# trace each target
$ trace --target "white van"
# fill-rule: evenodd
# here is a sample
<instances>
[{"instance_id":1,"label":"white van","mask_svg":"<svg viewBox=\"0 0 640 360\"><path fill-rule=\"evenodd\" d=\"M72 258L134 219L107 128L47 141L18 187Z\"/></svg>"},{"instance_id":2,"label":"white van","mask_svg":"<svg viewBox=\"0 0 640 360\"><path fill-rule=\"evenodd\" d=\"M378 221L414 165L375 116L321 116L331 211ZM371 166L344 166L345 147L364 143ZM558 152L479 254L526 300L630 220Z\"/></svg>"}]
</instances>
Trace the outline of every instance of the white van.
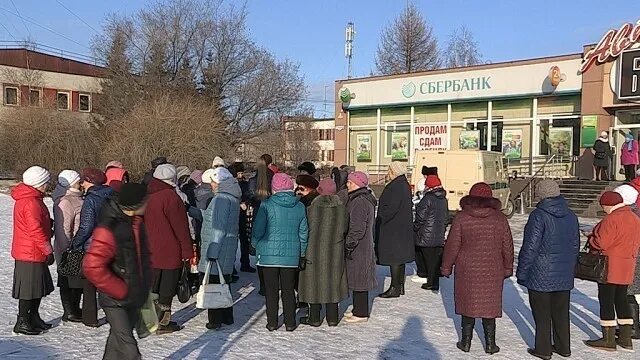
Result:
<instances>
[{"instance_id":1,"label":"white van","mask_svg":"<svg viewBox=\"0 0 640 360\"><path fill-rule=\"evenodd\" d=\"M412 179L416 189L419 181L424 181L421 172L423 166L438 167L438 173L444 188L447 192L447 197L450 210L460 210L460 199L468 194L472 185L478 182L484 182L490 185L493 190L493 196L501 201L503 213L508 217L512 216L515 211L515 204L510 198L510 192L508 175L505 170L503 160L503 154L498 152L471 150L454 150L450 151L416 151L414 173Z\"/></svg>"}]
</instances>

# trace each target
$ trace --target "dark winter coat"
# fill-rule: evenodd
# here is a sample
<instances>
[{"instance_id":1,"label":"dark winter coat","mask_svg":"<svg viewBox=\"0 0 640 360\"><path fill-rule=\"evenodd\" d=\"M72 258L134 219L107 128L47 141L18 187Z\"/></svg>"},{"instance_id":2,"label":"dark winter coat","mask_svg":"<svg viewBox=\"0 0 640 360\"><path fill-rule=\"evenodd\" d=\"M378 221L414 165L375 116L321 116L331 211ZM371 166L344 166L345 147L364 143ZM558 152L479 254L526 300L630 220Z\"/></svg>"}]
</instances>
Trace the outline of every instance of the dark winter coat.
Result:
<instances>
[{"instance_id":1,"label":"dark winter coat","mask_svg":"<svg viewBox=\"0 0 640 360\"><path fill-rule=\"evenodd\" d=\"M80 224L78 230L73 239L73 247L76 249L82 249L87 250L91 244L92 236L91 236L97 224L103 204L111 197L114 191L111 187L104 185L95 185L88 190L85 196L80 215Z\"/></svg>"},{"instance_id":2,"label":"dark winter coat","mask_svg":"<svg viewBox=\"0 0 640 360\"><path fill-rule=\"evenodd\" d=\"M378 205L378 211L376 221L376 253L379 265L396 265L403 264L414 261L415 257L415 249L413 225L413 207L411 191L406 176L402 175L397 177L387 184L380 197Z\"/></svg>"},{"instance_id":3,"label":"dark winter coat","mask_svg":"<svg viewBox=\"0 0 640 360\"><path fill-rule=\"evenodd\" d=\"M353 291L369 291L374 289L377 285L374 245L375 210L377 201L371 192L368 188L361 188L349 193L349 200L346 205L349 218L349 223L347 236L345 241L347 276L349 289Z\"/></svg>"},{"instance_id":4,"label":"dark winter coat","mask_svg":"<svg viewBox=\"0 0 640 360\"><path fill-rule=\"evenodd\" d=\"M308 194L300 198L300 202L306 207L304 208L308 208L312 203L319 195L320 194L316 191L314 190Z\"/></svg>"},{"instance_id":5,"label":"dark winter coat","mask_svg":"<svg viewBox=\"0 0 640 360\"><path fill-rule=\"evenodd\" d=\"M98 225L93 234L93 240L83 260L83 274L98 289L101 307L119 307L140 308L146 301L149 294L151 282L151 274L150 255L142 217L138 216L130 217L124 214L113 200L109 200L105 205Z\"/></svg>"},{"instance_id":6,"label":"dark winter coat","mask_svg":"<svg viewBox=\"0 0 640 360\"><path fill-rule=\"evenodd\" d=\"M39 263L44 263L49 255L53 253L53 249L51 245L52 229L52 223L49 212L43 201L43 193L32 187L21 183L12 189L11 196L15 201L13 213L13 237L11 250L11 254L14 259L19 261Z\"/></svg>"},{"instance_id":7,"label":"dark winter coat","mask_svg":"<svg viewBox=\"0 0 640 360\"><path fill-rule=\"evenodd\" d=\"M305 270L300 272L298 293L300 301L314 304L337 303L348 296L347 278L345 263L345 251L344 244L348 225L346 209L337 196L317 196L307 210L307 217L309 228L309 237L307 246L306 257L307 262Z\"/></svg>"},{"instance_id":8,"label":"dark winter coat","mask_svg":"<svg viewBox=\"0 0 640 360\"><path fill-rule=\"evenodd\" d=\"M192 259L193 251L186 210L183 202L173 187L155 178L148 184L148 200L145 215L145 225L152 256L152 268L157 269L179 269L182 265L182 259Z\"/></svg>"},{"instance_id":9,"label":"dark winter coat","mask_svg":"<svg viewBox=\"0 0 640 360\"><path fill-rule=\"evenodd\" d=\"M308 239L308 227L305 208L293 193L287 191L275 193L261 203L254 221L251 242L256 250L257 266L289 267L297 268L301 257L305 256Z\"/></svg>"},{"instance_id":10,"label":"dark winter coat","mask_svg":"<svg viewBox=\"0 0 640 360\"><path fill-rule=\"evenodd\" d=\"M530 290L541 292L550 292L571 290L574 286L575 265L580 245L580 240L578 220L575 214L570 210L567 201L561 196L544 199L538 203L537 207L530 215L524 230L524 238L522 246L519 252L518 265L516 275L519 283Z\"/></svg>"},{"instance_id":11,"label":"dark winter coat","mask_svg":"<svg viewBox=\"0 0 640 360\"><path fill-rule=\"evenodd\" d=\"M597 139L594 144L593 148L594 152L594 158L593 165L603 167L609 167L610 158L612 157L611 147L609 142L604 142L599 139Z\"/></svg>"},{"instance_id":12,"label":"dark winter coat","mask_svg":"<svg viewBox=\"0 0 640 360\"><path fill-rule=\"evenodd\" d=\"M454 292L456 314L476 318L497 318L502 316L502 296L504 280L513 274L514 247L512 235L507 219L501 211L501 204L498 199L467 196L461 199L461 211L455 216L445 244L441 270L443 276L450 276L455 265Z\"/></svg>"},{"instance_id":13,"label":"dark winter coat","mask_svg":"<svg viewBox=\"0 0 640 360\"><path fill-rule=\"evenodd\" d=\"M416 206L414 224L414 229L416 242L415 245L421 247L440 247L444 245L446 227L446 223L448 216L448 202L446 198L446 190L439 188L434 190L426 192L420 201Z\"/></svg>"}]
</instances>

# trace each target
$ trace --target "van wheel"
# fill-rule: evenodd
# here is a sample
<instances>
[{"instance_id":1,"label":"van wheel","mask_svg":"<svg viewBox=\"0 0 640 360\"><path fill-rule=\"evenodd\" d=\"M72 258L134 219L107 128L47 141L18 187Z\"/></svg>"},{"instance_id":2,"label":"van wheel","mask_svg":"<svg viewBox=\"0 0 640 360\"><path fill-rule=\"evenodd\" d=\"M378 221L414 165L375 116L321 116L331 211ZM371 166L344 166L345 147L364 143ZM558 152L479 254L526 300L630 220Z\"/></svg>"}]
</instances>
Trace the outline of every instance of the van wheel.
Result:
<instances>
[{"instance_id":1,"label":"van wheel","mask_svg":"<svg viewBox=\"0 0 640 360\"><path fill-rule=\"evenodd\" d=\"M507 202L506 207L503 209L502 210L503 213L507 218L511 218L515 212L516 208L515 204L513 200L509 199Z\"/></svg>"}]
</instances>

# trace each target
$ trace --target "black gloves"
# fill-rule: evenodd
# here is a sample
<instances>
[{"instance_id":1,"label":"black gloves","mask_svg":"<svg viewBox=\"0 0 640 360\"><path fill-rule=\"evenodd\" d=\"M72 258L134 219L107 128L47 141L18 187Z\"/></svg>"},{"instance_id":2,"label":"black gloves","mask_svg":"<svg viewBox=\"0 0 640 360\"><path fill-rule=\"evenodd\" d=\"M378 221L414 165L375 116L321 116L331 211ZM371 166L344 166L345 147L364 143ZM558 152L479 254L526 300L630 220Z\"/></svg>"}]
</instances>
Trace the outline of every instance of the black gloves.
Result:
<instances>
[{"instance_id":1,"label":"black gloves","mask_svg":"<svg viewBox=\"0 0 640 360\"><path fill-rule=\"evenodd\" d=\"M46 259L46 263L48 266L52 265L55 261L55 259L53 253L52 253L48 255Z\"/></svg>"},{"instance_id":2,"label":"black gloves","mask_svg":"<svg viewBox=\"0 0 640 360\"><path fill-rule=\"evenodd\" d=\"M352 252L353 254L354 249L346 249L345 255L347 259L352 260L353 260L352 256Z\"/></svg>"},{"instance_id":3,"label":"black gloves","mask_svg":"<svg viewBox=\"0 0 640 360\"><path fill-rule=\"evenodd\" d=\"M301 257L299 261L298 271L303 271L307 268L306 267L307 262L306 257Z\"/></svg>"}]
</instances>

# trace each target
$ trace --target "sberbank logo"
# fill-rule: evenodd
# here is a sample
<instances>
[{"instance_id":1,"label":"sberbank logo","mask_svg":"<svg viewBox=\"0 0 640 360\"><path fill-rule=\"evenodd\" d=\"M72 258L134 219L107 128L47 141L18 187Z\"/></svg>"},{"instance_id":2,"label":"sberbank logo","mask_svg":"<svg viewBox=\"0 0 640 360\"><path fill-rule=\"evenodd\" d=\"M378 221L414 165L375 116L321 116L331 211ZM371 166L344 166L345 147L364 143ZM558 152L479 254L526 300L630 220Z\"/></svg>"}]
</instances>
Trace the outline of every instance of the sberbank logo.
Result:
<instances>
[{"instance_id":1,"label":"sberbank logo","mask_svg":"<svg viewBox=\"0 0 640 360\"><path fill-rule=\"evenodd\" d=\"M416 90L416 87L414 83L412 82L409 83L402 86L402 93L406 98L410 98L411 97L415 94Z\"/></svg>"},{"instance_id":2,"label":"sberbank logo","mask_svg":"<svg viewBox=\"0 0 640 360\"><path fill-rule=\"evenodd\" d=\"M355 98L355 94L351 93L349 89L345 87L344 87L339 90L339 95L340 99L343 103L348 104L351 100Z\"/></svg>"}]
</instances>

